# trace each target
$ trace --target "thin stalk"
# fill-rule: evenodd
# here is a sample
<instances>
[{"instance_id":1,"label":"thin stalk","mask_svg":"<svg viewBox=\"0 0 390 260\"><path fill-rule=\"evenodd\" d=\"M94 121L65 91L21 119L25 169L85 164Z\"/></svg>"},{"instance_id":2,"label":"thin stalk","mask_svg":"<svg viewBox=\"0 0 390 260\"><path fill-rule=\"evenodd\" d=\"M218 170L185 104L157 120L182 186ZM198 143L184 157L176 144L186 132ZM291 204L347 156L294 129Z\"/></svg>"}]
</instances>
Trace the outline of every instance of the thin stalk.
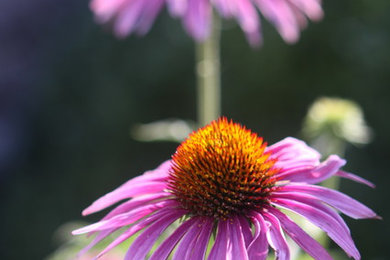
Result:
<instances>
[{"instance_id":1,"label":"thin stalk","mask_svg":"<svg viewBox=\"0 0 390 260\"><path fill-rule=\"evenodd\" d=\"M210 35L204 42L196 43L196 63L197 85L197 96L198 102L197 106L198 110L198 125L203 126L216 119L221 115L221 97L220 74L220 19L215 15L213 15Z\"/></svg>"}]
</instances>

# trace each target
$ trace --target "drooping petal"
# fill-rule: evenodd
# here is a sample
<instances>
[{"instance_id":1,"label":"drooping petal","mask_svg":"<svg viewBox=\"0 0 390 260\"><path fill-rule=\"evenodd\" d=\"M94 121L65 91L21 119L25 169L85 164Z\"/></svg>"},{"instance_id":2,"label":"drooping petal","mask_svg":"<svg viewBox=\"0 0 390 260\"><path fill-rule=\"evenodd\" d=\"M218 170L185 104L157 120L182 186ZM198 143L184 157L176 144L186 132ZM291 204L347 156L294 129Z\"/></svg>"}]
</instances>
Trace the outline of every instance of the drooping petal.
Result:
<instances>
[{"instance_id":1,"label":"drooping petal","mask_svg":"<svg viewBox=\"0 0 390 260\"><path fill-rule=\"evenodd\" d=\"M229 243L231 247L230 241L228 241L230 236L230 234L228 226L228 221L221 220L218 222L218 226L217 235L213 246L208 257L208 260L223 260L227 259L229 249L231 253L231 248L228 249L228 245Z\"/></svg>"},{"instance_id":2,"label":"drooping petal","mask_svg":"<svg viewBox=\"0 0 390 260\"><path fill-rule=\"evenodd\" d=\"M248 247L250 243L251 243L253 239L252 232L250 225L248 221L245 217L241 216L238 216L238 218L240 222L241 227L245 242L246 247Z\"/></svg>"},{"instance_id":3,"label":"drooping petal","mask_svg":"<svg viewBox=\"0 0 390 260\"><path fill-rule=\"evenodd\" d=\"M168 208L173 209L177 206L177 202L173 200L166 200L163 201L137 208L129 212L117 215L109 219L100 221L96 223L87 226L79 229L72 232L74 234L82 234L94 231L97 231L109 229L125 226L131 224L140 219L146 216L163 208Z\"/></svg>"},{"instance_id":4,"label":"drooping petal","mask_svg":"<svg viewBox=\"0 0 390 260\"><path fill-rule=\"evenodd\" d=\"M369 181L354 174L340 170L341 171L336 172L336 174L335 175L348 179L352 180L356 182L364 184L372 188L375 188L375 184Z\"/></svg>"},{"instance_id":5,"label":"drooping petal","mask_svg":"<svg viewBox=\"0 0 390 260\"><path fill-rule=\"evenodd\" d=\"M211 7L207 0L188 0L188 6L186 15L184 17L184 25L187 29L190 34L198 41L202 41L206 39L210 32L211 13L212 11Z\"/></svg>"},{"instance_id":6,"label":"drooping petal","mask_svg":"<svg viewBox=\"0 0 390 260\"><path fill-rule=\"evenodd\" d=\"M229 222L230 227L229 227L231 238L232 258L230 259L236 259L249 260L247 250L245 244L243 233L240 223L240 221L237 216L234 216Z\"/></svg>"},{"instance_id":7,"label":"drooping petal","mask_svg":"<svg viewBox=\"0 0 390 260\"><path fill-rule=\"evenodd\" d=\"M289 4L290 8L293 13L298 25L299 25L299 28L302 29L306 28L307 24L308 24L306 16L305 16L300 9L291 3L289 1Z\"/></svg>"},{"instance_id":8,"label":"drooping petal","mask_svg":"<svg viewBox=\"0 0 390 260\"><path fill-rule=\"evenodd\" d=\"M226 18L231 18L233 15L235 9L234 6L234 1L226 0L214 0L213 2L215 7L222 16Z\"/></svg>"},{"instance_id":9,"label":"drooping petal","mask_svg":"<svg viewBox=\"0 0 390 260\"><path fill-rule=\"evenodd\" d=\"M314 0L288 0L312 20L316 21L319 20L323 17L323 12L320 3L320 1Z\"/></svg>"},{"instance_id":10,"label":"drooping petal","mask_svg":"<svg viewBox=\"0 0 390 260\"><path fill-rule=\"evenodd\" d=\"M157 248L149 259L150 260L156 260L167 259L167 258L183 235L187 232L192 225L197 224L199 223L199 219L196 217L194 217L189 219L183 223Z\"/></svg>"},{"instance_id":11,"label":"drooping petal","mask_svg":"<svg viewBox=\"0 0 390 260\"><path fill-rule=\"evenodd\" d=\"M201 229L201 227L203 226L194 224L183 237L180 242L173 256L173 260L190 260L192 255L193 249L195 247L197 239L200 233Z\"/></svg>"},{"instance_id":12,"label":"drooping petal","mask_svg":"<svg viewBox=\"0 0 390 260\"><path fill-rule=\"evenodd\" d=\"M171 214L167 214L156 221L144 230L134 241L130 247L125 257L125 260L135 260L144 259L158 238L166 228L179 218L185 214L185 210L174 210Z\"/></svg>"},{"instance_id":13,"label":"drooping petal","mask_svg":"<svg viewBox=\"0 0 390 260\"><path fill-rule=\"evenodd\" d=\"M91 205L81 213L85 216L97 212L118 202L124 199L127 199L135 196L139 196L156 193L160 193L166 188L166 184L161 182L145 182L143 183L137 183L130 187L126 185L125 187L120 187L113 191L105 195L97 200Z\"/></svg>"},{"instance_id":14,"label":"drooping petal","mask_svg":"<svg viewBox=\"0 0 390 260\"><path fill-rule=\"evenodd\" d=\"M345 165L346 161L342 159L336 155L330 155L328 159L323 162L319 165L315 167L307 167L292 169L286 171L282 171L278 174L275 177L281 180L288 180L292 182L301 182L311 184L315 184L327 179L336 173L341 167Z\"/></svg>"},{"instance_id":15,"label":"drooping petal","mask_svg":"<svg viewBox=\"0 0 390 260\"><path fill-rule=\"evenodd\" d=\"M290 258L290 253L288 245L283 233L279 220L275 216L271 215L273 214L263 213L264 219L270 223L270 224L267 230L267 238L268 242L270 245L275 251L276 259L281 260L289 260Z\"/></svg>"},{"instance_id":16,"label":"drooping petal","mask_svg":"<svg viewBox=\"0 0 390 260\"><path fill-rule=\"evenodd\" d=\"M142 229L159 219L167 215L172 214L172 210L168 210L164 208L150 216L149 216L133 225L119 236L112 242L101 252L98 254L97 258L101 257L103 255L129 238ZM104 232L106 231L101 231Z\"/></svg>"},{"instance_id":17,"label":"drooping petal","mask_svg":"<svg viewBox=\"0 0 390 260\"><path fill-rule=\"evenodd\" d=\"M123 188L130 187L137 184L148 182L150 181L155 182L161 181L162 182L166 180L172 167L172 162L171 160L167 160L158 166L156 169L147 171L141 175L131 179L120 186L119 188Z\"/></svg>"},{"instance_id":18,"label":"drooping petal","mask_svg":"<svg viewBox=\"0 0 390 260\"><path fill-rule=\"evenodd\" d=\"M312 185L296 184L290 184L279 188L278 192L299 192L305 194L310 194L335 208L339 210L343 213L351 217L356 219L367 218L373 218L377 217L377 214L367 207L361 203L350 197L340 192L324 187Z\"/></svg>"},{"instance_id":19,"label":"drooping petal","mask_svg":"<svg viewBox=\"0 0 390 260\"><path fill-rule=\"evenodd\" d=\"M272 201L273 204L287 209L300 215L304 217L317 226L326 232L330 238L338 244L347 254L355 259L360 259L360 255L350 235L340 223L330 216L325 212L314 207L310 205L295 201L286 199L277 199L277 201Z\"/></svg>"},{"instance_id":20,"label":"drooping petal","mask_svg":"<svg viewBox=\"0 0 390 260\"><path fill-rule=\"evenodd\" d=\"M303 203L310 206L322 211L330 216L336 221L338 222L345 232L349 234L351 232L350 231L348 227L344 221L336 211L328 206L320 202L320 200L315 197L311 195L304 194L295 192L290 192L280 193L274 192L270 197L270 201L276 200L276 204L278 201L278 199L283 199L292 200Z\"/></svg>"},{"instance_id":21,"label":"drooping petal","mask_svg":"<svg viewBox=\"0 0 390 260\"><path fill-rule=\"evenodd\" d=\"M90 6L91 10L95 13L98 22L104 23L109 21L115 14L119 9L123 7L123 6L126 2L126 0L113 0L109 1L103 0L93 0L90 2Z\"/></svg>"},{"instance_id":22,"label":"drooping petal","mask_svg":"<svg viewBox=\"0 0 390 260\"><path fill-rule=\"evenodd\" d=\"M167 187L165 181L169 174L172 164L170 160L168 160L160 165L159 167L154 170L145 172L143 175L134 178L128 181L120 186L116 189L100 198L94 202L87 208L83 211L83 215L91 214L97 212L118 202L121 200L133 197L134 196L139 196L152 193L161 192Z\"/></svg>"},{"instance_id":23,"label":"drooping petal","mask_svg":"<svg viewBox=\"0 0 390 260\"><path fill-rule=\"evenodd\" d=\"M288 217L281 212L271 207L267 207L268 211L277 218L278 218L283 228L290 237L305 251L311 256L315 259L328 260L332 260L332 258L326 250L315 240L311 237L295 223ZM269 215L269 213L264 213L265 215Z\"/></svg>"},{"instance_id":24,"label":"drooping petal","mask_svg":"<svg viewBox=\"0 0 390 260\"><path fill-rule=\"evenodd\" d=\"M172 165L172 160L167 160L162 163L155 169L150 171L145 172L144 175L154 174L155 175L163 177L167 177L169 174L170 169L171 171Z\"/></svg>"},{"instance_id":25,"label":"drooping petal","mask_svg":"<svg viewBox=\"0 0 390 260\"><path fill-rule=\"evenodd\" d=\"M242 29L246 34L249 41L251 45L256 46L261 43L260 34L260 22L258 14L251 1L247 0L242 0L238 1L231 1L235 6L234 11L237 19Z\"/></svg>"},{"instance_id":26,"label":"drooping petal","mask_svg":"<svg viewBox=\"0 0 390 260\"><path fill-rule=\"evenodd\" d=\"M140 35L145 35L150 29L158 14L162 8L165 1L166 0L148 0L148 4L145 8L141 18L139 20L137 26L136 32Z\"/></svg>"},{"instance_id":27,"label":"drooping petal","mask_svg":"<svg viewBox=\"0 0 390 260\"><path fill-rule=\"evenodd\" d=\"M255 0L261 12L270 22L274 24L275 27L284 40L289 43L293 43L297 41L299 37L299 26L293 13L285 0L275 0L271 1L267 0Z\"/></svg>"},{"instance_id":28,"label":"drooping petal","mask_svg":"<svg viewBox=\"0 0 390 260\"><path fill-rule=\"evenodd\" d=\"M138 207L153 203L164 198L170 198L168 197L172 195L169 193L163 192L161 193L149 194L137 197L121 204L108 213L105 217L102 218L102 220L106 220L109 219L114 216L128 212L137 208Z\"/></svg>"},{"instance_id":29,"label":"drooping petal","mask_svg":"<svg viewBox=\"0 0 390 260\"><path fill-rule=\"evenodd\" d=\"M318 165L320 160L321 156L317 151L310 147L304 142L300 140L290 137L288 137L278 142L268 147L267 147L265 151L271 153L271 159L277 158L278 161L276 162L275 167L282 168L287 171L292 168L311 166Z\"/></svg>"},{"instance_id":30,"label":"drooping petal","mask_svg":"<svg viewBox=\"0 0 390 260\"><path fill-rule=\"evenodd\" d=\"M114 26L115 28L115 32L118 37L124 37L132 33L135 29L137 25L138 21L144 10L146 2L141 0L133 0L131 1L127 1L125 5L123 6L121 11L117 14L116 19Z\"/></svg>"},{"instance_id":31,"label":"drooping petal","mask_svg":"<svg viewBox=\"0 0 390 260\"><path fill-rule=\"evenodd\" d=\"M213 229L214 224L214 220L211 218L206 218L208 217L204 218L203 219L203 223L201 223L201 231L193 248L193 252L192 257L187 259L204 259L209 241L210 240L210 236Z\"/></svg>"},{"instance_id":32,"label":"drooping petal","mask_svg":"<svg viewBox=\"0 0 390 260\"><path fill-rule=\"evenodd\" d=\"M172 16L177 17L181 16L186 12L188 4L186 0L167 0L167 4L169 11Z\"/></svg>"},{"instance_id":33,"label":"drooping petal","mask_svg":"<svg viewBox=\"0 0 390 260\"><path fill-rule=\"evenodd\" d=\"M267 258L268 252L268 244L266 235L268 231L268 228L266 224L264 219L260 213L253 212L253 214L252 221L255 227L255 235L253 240L248 247L248 253L249 259L260 260L264 260Z\"/></svg>"}]
</instances>

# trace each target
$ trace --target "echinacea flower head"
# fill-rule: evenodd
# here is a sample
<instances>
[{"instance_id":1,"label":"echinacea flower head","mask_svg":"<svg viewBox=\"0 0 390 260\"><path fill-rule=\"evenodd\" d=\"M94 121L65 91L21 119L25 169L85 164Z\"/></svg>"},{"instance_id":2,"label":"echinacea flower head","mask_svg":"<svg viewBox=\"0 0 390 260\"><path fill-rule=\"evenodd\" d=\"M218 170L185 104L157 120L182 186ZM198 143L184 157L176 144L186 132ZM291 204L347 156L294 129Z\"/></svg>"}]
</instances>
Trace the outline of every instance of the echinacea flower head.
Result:
<instances>
[{"instance_id":1,"label":"echinacea flower head","mask_svg":"<svg viewBox=\"0 0 390 260\"><path fill-rule=\"evenodd\" d=\"M87 250L112 233L120 229L124 231L98 255L100 256L137 233L136 237L128 250L125 259L144 260L149 253L152 260L177 259L266 259L269 253L269 247L273 249L278 259L290 259L290 250L285 238L286 234L314 259L332 259L328 252L287 215L286 211L300 215L320 228L353 259L360 259L360 255L351 237L350 231L338 212L356 219L365 218L377 218L376 214L369 208L345 194L316 184L332 176L339 175L372 186L373 184L355 175L340 170L347 162L334 154L320 163L320 154L301 141L293 138L288 138L269 146L255 133L223 117L191 134L177 149L171 160L166 161L157 168L131 180L96 201L82 212L84 216L104 209L118 202L123 201L100 221L72 232L76 234L88 233L97 235ZM154 251L150 252L159 237L171 227L174 222L179 224Z\"/></svg>"},{"instance_id":2,"label":"echinacea flower head","mask_svg":"<svg viewBox=\"0 0 390 260\"><path fill-rule=\"evenodd\" d=\"M307 18L314 20L322 19L323 13L321 5L321 0L91 0L91 7L99 22L104 23L111 21L114 25L114 31L120 37L126 36L135 32L142 35L148 32L156 17L165 5L172 16L180 18L187 32L197 40L202 42L210 34L213 9L220 15L225 18L235 18L247 37L250 43L257 46L261 41L261 24L259 16L259 12L274 25L279 33L286 42L293 43L298 40L300 32L307 24Z\"/></svg>"}]
</instances>

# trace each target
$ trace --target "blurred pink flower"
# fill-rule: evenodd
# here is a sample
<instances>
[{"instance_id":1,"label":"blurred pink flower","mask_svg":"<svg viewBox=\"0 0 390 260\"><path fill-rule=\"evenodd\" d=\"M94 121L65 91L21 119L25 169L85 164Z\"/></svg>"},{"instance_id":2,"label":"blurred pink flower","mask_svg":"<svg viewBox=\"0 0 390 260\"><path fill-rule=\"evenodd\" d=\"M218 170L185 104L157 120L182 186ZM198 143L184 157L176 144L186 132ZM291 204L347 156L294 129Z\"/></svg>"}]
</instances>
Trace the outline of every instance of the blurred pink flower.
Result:
<instances>
[{"instance_id":1,"label":"blurred pink flower","mask_svg":"<svg viewBox=\"0 0 390 260\"><path fill-rule=\"evenodd\" d=\"M119 37L123 37L135 32L142 35L147 33L161 9L166 5L171 15L181 19L185 28L192 37L199 41L203 41L210 33L210 27L211 17L213 6L220 15L226 18L235 18L246 35L249 41L253 46L262 43L260 19L256 7L262 15L274 25L284 40L289 43L293 43L298 40L301 29L307 25L307 18L314 20L322 19L323 13L321 6L321 0L92 0L90 5L99 22L104 23L112 20L114 23L114 31Z\"/></svg>"},{"instance_id":2,"label":"blurred pink flower","mask_svg":"<svg viewBox=\"0 0 390 260\"><path fill-rule=\"evenodd\" d=\"M175 221L181 220L181 224L167 237L151 255L150 260L165 260L176 249L173 254L173 260L192 259L204 259L211 235L215 231L216 235L207 259L267 259L269 246L274 249L277 259L290 260L290 252L285 237L285 233L314 259L332 259L326 250L284 213L279 209L284 209L300 215L320 228L351 257L360 260L360 255L351 237L349 229L336 210L356 219L378 217L373 211L345 194L315 184L336 175L374 186L370 182L340 169L347 162L334 154L323 162L319 162L320 154L301 141L293 138L287 138L273 145L267 147L263 140L254 133L242 126L222 118L191 134L178 148L171 160L167 161L154 170L132 179L115 190L100 198L82 212L84 216L101 210L126 199L99 222L74 231L74 234L88 233L97 235L95 239L84 251L90 248L110 234L126 226L126 230L101 252L98 257L115 247L138 232L139 234L131 245L125 259L143 260L162 233Z\"/></svg>"}]
</instances>

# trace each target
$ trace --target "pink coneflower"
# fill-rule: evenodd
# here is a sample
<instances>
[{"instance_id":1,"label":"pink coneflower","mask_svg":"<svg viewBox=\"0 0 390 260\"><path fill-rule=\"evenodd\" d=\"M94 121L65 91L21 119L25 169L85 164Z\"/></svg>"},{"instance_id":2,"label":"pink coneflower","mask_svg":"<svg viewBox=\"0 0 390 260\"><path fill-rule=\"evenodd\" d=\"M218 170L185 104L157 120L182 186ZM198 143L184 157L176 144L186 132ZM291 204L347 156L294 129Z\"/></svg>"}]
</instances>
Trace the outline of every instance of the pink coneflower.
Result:
<instances>
[{"instance_id":1,"label":"pink coneflower","mask_svg":"<svg viewBox=\"0 0 390 260\"><path fill-rule=\"evenodd\" d=\"M378 217L373 211L345 194L315 184L335 175L344 177L373 186L370 182L339 169L347 162L335 155L320 163L320 154L301 141L293 138L288 138L268 147L259 136L244 127L225 118L221 118L191 134L178 148L171 160L165 162L156 169L130 180L118 188L97 200L89 207L82 212L84 216L104 209L120 201L125 200L100 221L75 231L74 234L93 233L97 235L89 248L113 232L125 227L125 231L101 252L99 257L139 231L138 235L130 247L125 258L137 260L144 259L163 232L177 220L181 223L152 253L149 259L166 259L171 255L173 259L266 259L270 247L274 250L278 259L289 259L289 249L285 237L285 233L314 259L332 259L327 251L295 223L282 209L298 214L319 227L352 258L360 260L360 255L351 237L349 229L337 211L356 219ZM207 251L209 243L213 243L211 250Z\"/></svg>"},{"instance_id":2,"label":"pink coneflower","mask_svg":"<svg viewBox=\"0 0 390 260\"><path fill-rule=\"evenodd\" d=\"M172 16L177 17L181 19L185 28L196 40L202 41L209 35L213 6L220 15L226 18L235 18L244 32L245 32L251 44L256 45L261 42L260 25L260 20L256 7L262 15L274 25L284 40L289 43L297 42L299 36L300 30L306 26L307 18L314 20L322 19L323 13L321 6L321 0L91 0L91 7L99 22L104 23L110 21L114 21L114 30L118 36L123 37L134 32L142 35L148 32L156 17L163 7L166 4Z\"/></svg>"}]
</instances>

